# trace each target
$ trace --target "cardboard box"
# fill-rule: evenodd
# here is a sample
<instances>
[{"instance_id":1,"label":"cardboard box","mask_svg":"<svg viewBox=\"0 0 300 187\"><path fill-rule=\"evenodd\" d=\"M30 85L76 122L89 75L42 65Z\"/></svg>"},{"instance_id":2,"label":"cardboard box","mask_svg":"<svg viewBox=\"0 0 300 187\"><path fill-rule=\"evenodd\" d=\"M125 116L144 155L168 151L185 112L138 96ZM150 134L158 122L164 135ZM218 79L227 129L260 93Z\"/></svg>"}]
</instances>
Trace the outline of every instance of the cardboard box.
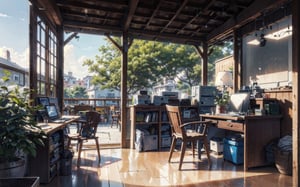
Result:
<instances>
[{"instance_id":1,"label":"cardboard box","mask_svg":"<svg viewBox=\"0 0 300 187\"><path fill-rule=\"evenodd\" d=\"M154 150L158 150L158 135L149 135L145 130L137 129L136 130L136 137L135 148L139 151L145 151Z\"/></svg>"},{"instance_id":2,"label":"cardboard box","mask_svg":"<svg viewBox=\"0 0 300 187\"><path fill-rule=\"evenodd\" d=\"M170 147L171 145L171 137L169 136L162 136L161 139L161 147Z\"/></svg>"},{"instance_id":3,"label":"cardboard box","mask_svg":"<svg viewBox=\"0 0 300 187\"><path fill-rule=\"evenodd\" d=\"M217 153L218 154L224 153L223 152L224 144L222 139L220 138L212 138L210 141L210 150Z\"/></svg>"}]
</instances>

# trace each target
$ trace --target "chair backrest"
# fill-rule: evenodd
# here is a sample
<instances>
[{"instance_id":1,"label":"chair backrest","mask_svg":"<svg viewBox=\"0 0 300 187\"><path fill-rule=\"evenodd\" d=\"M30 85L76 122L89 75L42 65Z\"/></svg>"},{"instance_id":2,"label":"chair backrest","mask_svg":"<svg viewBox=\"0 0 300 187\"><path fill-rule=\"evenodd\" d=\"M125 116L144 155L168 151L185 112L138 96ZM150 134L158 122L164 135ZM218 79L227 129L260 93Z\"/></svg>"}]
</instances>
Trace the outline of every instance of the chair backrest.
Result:
<instances>
[{"instance_id":1,"label":"chair backrest","mask_svg":"<svg viewBox=\"0 0 300 187\"><path fill-rule=\"evenodd\" d=\"M186 135L185 129L180 127L182 124L181 112L180 111L179 106L176 106L166 105L166 108L167 112L171 127L172 133L181 134L184 138Z\"/></svg>"},{"instance_id":2,"label":"chair backrest","mask_svg":"<svg viewBox=\"0 0 300 187\"><path fill-rule=\"evenodd\" d=\"M118 107L114 105L110 106L110 108L111 114L115 114L119 113L119 107Z\"/></svg>"},{"instance_id":3,"label":"chair backrest","mask_svg":"<svg viewBox=\"0 0 300 187\"><path fill-rule=\"evenodd\" d=\"M75 105L74 108L74 114L78 115L80 111L90 111L94 110L93 106L89 105Z\"/></svg>"},{"instance_id":4,"label":"chair backrest","mask_svg":"<svg viewBox=\"0 0 300 187\"><path fill-rule=\"evenodd\" d=\"M97 129L98 125L100 122L101 118L99 113L95 111L89 111L87 112L86 113L86 124L83 125L80 132L81 136L88 138L92 138L96 136Z\"/></svg>"}]
</instances>

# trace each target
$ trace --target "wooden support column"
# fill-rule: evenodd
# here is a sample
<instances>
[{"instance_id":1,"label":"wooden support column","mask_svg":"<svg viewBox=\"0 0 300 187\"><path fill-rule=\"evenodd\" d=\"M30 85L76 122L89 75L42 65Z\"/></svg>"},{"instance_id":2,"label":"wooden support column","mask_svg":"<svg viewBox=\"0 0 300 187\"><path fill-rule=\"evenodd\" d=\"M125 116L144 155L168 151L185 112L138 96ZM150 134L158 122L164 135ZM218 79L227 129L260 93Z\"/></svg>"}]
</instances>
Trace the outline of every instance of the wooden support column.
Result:
<instances>
[{"instance_id":1,"label":"wooden support column","mask_svg":"<svg viewBox=\"0 0 300 187\"><path fill-rule=\"evenodd\" d=\"M56 46L57 52L57 64L58 64L57 68L56 87L56 96L58 99L58 103L60 107L60 111L63 112L63 107L64 89L64 39L63 28L62 26L58 26L57 31L57 48Z\"/></svg>"},{"instance_id":2,"label":"wooden support column","mask_svg":"<svg viewBox=\"0 0 300 187\"><path fill-rule=\"evenodd\" d=\"M111 39L110 35L106 35L107 38L119 49L122 54L121 67L121 104L120 102L121 110L121 145L122 149L127 147L127 143L126 139L127 135L127 102L128 98L127 91L127 79L128 59L128 51L133 41L132 39L129 40L127 32L123 32L121 43L121 47L112 37Z\"/></svg>"},{"instance_id":3,"label":"wooden support column","mask_svg":"<svg viewBox=\"0 0 300 187\"><path fill-rule=\"evenodd\" d=\"M211 55L212 51L211 49L209 53L208 51L208 47L207 43L204 43L203 46L203 50L200 49L199 46L194 45L195 48L199 55L202 59L202 63L201 80L201 84L203 85L207 85L208 83L208 57L210 53Z\"/></svg>"},{"instance_id":4,"label":"wooden support column","mask_svg":"<svg viewBox=\"0 0 300 187\"><path fill-rule=\"evenodd\" d=\"M127 122L127 79L128 59L128 51L129 47L128 42L128 34L127 32L123 32L122 41L122 52L121 71L121 126L122 130L121 135L122 139L121 140L121 147L124 148L126 147L126 143L127 127L126 128Z\"/></svg>"},{"instance_id":5,"label":"wooden support column","mask_svg":"<svg viewBox=\"0 0 300 187\"><path fill-rule=\"evenodd\" d=\"M208 73L208 47L207 42L205 42L201 45L203 45L203 53L202 57L203 61L202 66L202 85L207 85L208 83L208 75L207 77Z\"/></svg>"},{"instance_id":6,"label":"wooden support column","mask_svg":"<svg viewBox=\"0 0 300 187\"><path fill-rule=\"evenodd\" d=\"M37 15L35 11L33 6L31 4L30 9L30 15L29 34L29 62L30 60L29 69L29 86L31 90L37 90L37 57L36 59L37 53L37 42L36 44L37 38ZM32 94L31 92L30 99L34 102L35 102L34 98L36 98L36 94L34 91ZM35 105L35 103L32 104Z\"/></svg>"},{"instance_id":7,"label":"wooden support column","mask_svg":"<svg viewBox=\"0 0 300 187\"><path fill-rule=\"evenodd\" d=\"M241 60L240 55L241 55L240 51L241 45L239 38L236 31L234 33L234 54L233 52L234 58L233 76L234 85L233 83L233 90L235 94L239 89L241 85Z\"/></svg>"},{"instance_id":8,"label":"wooden support column","mask_svg":"<svg viewBox=\"0 0 300 187\"><path fill-rule=\"evenodd\" d=\"M292 111L293 116L292 133L293 141L293 186L299 186L299 156L300 158L299 149L299 129L300 129L299 125L300 115L299 110L300 98L299 100L300 94L300 81L299 74L300 66L299 68L300 60L300 32L299 34L300 28L300 4L299 0L293 0L292 5L292 25L293 29L292 42L292 77L292 81L293 85L292 86L293 90L292 92L293 102Z\"/></svg>"}]
</instances>

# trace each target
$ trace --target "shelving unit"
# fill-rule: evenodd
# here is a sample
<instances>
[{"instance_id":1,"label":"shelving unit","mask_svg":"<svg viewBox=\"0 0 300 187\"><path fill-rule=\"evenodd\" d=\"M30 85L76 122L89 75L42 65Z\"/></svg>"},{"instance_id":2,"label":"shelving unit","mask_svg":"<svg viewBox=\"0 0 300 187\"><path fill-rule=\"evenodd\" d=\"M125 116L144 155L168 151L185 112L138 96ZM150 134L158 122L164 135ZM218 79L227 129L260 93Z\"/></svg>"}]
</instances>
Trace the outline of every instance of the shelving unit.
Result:
<instances>
[{"instance_id":1,"label":"shelving unit","mask_svg":"<svg viewBox=\"0 0 300 187\"><path fill-rule=\"evenodd\" d=\"M165 106L140 105L132 106L130 108L131 133L130 148L135 149L136 133L136 129L145 129L145 128L149 131L151 135L157 135L158 139L158 151L163 147L169 147L171 143L171 130L167 115ZM198 106L180 106L182 113L184 122L194 121L195 120L199 120L198 110Z\"/></svg>"},{"instance_id":2,"label":"shelving unit","mask_svg":"<svg viewBox=\"0 0 300 187\"><path fill-rule=\"evenodd\" d=\"M39 146L38 148L36 157L32 158L29 159L29 171L30 175L37 176L41 177L40 178L40 182L43 183L49 183L53 178L59 174L60 164L60 154L61 156L64 150L64 139L63 130L61 129L47 135L47 139L44 140L44 146Z\"/></svg>"},{"instance_id":3,"label":"shelving unit","mask_svg":"<svg viewBox=\"0 0 300 187\"><path fill-rule=\"evenodd\" d=\"M48 183L56 176L60 174L60 163L62 155L66 147L66 143L64 136L64 129L67 125L76 120L79 119L79 116L65 116L71 119L63 123L51 123L47 124L52 128L45 129L44 131L47 137L44 140L44 146L37 146L37 153L35 157L28 157L28 176L39 176L40 180L40 183Z\"/></svg>"}]
</instances>

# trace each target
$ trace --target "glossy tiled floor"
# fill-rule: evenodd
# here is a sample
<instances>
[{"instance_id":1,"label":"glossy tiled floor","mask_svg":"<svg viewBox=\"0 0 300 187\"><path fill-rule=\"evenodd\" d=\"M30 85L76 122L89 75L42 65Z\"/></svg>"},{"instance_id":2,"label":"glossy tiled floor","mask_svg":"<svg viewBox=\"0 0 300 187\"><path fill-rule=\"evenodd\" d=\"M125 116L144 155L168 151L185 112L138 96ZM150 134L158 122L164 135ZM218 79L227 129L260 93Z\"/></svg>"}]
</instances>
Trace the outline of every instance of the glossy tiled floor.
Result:
<instances>
[{"instance_id":1,"label":"glossy tiled floor","mask_svg":"<svg viewBox=\"0 0 300 187\"><path fill-rule=\"evenodd\" d=\"M140 152L130 149L101 149L101 162L98 166L97 154L94 150L85 151L82 155L82 160L80 169L76 167L76 153L73 159L72 174L68 176L63 176L55 177L49 184L40 186L51 187L68 187L72 186L77 187L123 187L146 186L186 186L190 187L199 186L246 187L273 187L280 186L285 187L292 186L292 177L284 175L278 173L275 167L265 167L257 168L244 172L242 165L237 166L229 162L223 160L222 155L211 154L212 160L212 164L211 168L208 167L206 158L203 153L202 160L193 158L190 151L187 151L184 160L182 171L178 171L178 167L179 153L174 153L172 163L167 163L169 151L153 152Z\"/></svg>"}]
</instances>

